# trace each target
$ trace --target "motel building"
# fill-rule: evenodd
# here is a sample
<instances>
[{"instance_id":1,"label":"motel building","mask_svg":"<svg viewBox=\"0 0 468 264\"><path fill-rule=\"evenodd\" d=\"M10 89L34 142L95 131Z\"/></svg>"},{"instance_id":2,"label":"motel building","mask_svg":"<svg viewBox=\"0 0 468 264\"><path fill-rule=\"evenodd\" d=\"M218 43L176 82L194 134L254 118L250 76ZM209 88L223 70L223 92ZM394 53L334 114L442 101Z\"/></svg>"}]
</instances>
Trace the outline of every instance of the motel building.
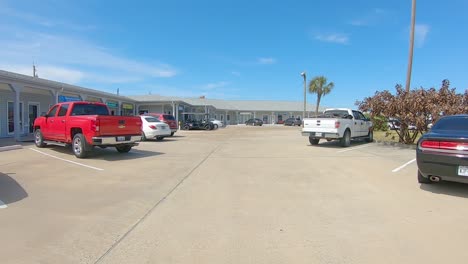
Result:
<instances>
[{"instance_id":1,"label":"motel building","mask_svg":"<svg viewBox=\"0 0 468 264\"><path fill-rule=\"evenodd\" d=\"M214 118L222 121L227 125L233 125L244 124L248 119L255 118L261 119L266 124L275 124L290 117L302 118L303 110L303 102L295 101L227 100L200 98L191 98L151 95L124 96L87 88L11 72L0 70L0 138L12 137L19 141L26 137L30 137L33 132L34 119L47 113L51 106L60 102L83 101L106 103L112 115L137 115L147 113L164 113L174 115L178 122L190 119ZM315 106L308 104L306 115L311 115L315 110Z\"/></svg>"}]
</instances>

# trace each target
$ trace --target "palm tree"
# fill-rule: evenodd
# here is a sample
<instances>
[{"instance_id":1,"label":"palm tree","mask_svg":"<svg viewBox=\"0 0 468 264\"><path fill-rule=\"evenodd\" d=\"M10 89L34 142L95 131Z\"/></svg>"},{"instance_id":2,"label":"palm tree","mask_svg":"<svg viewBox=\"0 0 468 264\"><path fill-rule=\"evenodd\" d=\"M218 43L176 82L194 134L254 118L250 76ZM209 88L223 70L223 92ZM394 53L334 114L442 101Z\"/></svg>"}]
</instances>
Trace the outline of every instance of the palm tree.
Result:
<instances>
[{"instance_id":1,"label":"palm tree","mask_svg":"<svg viewBox=\"0 0 468 264\"><path fill-rule=\"evenodd\" d=\"M317 94L316 113L317 116L320 103L322 96L324 96L327 94L329 94L334 87L334 83L333 82L327 83L327 81L326 77L322 76L317 76L310 81L309 86L309 93L316 94Z\"/></svg>"}]
</instances>

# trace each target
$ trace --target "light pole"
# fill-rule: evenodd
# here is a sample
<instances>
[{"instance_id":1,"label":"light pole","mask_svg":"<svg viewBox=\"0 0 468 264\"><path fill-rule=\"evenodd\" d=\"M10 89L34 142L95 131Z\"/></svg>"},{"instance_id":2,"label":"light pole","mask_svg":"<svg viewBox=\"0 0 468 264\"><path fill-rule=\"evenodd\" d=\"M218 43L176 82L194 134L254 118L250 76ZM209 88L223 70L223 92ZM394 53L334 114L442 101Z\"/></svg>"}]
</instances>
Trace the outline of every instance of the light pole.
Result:
<instances>
[{"instance_id":1,"label":"light pole","mask_svg":"<svg viewBox=\"0 0 468 264\"><path fill-rule=\"evenodd\" d=\"M304 92L304 99L303 97L304 102L303 109L303 115L302 119L304 120L306 112L306 72L304 71L305 72L301 72L301 76L303 76L304 82L304 89L303 94ZM302 122L303 124L304 126L304 122Z\"/></svg>"},{"instance_id":2,"label":"light pole","mask_svg":"<svg viewBox=\"0 0 468 264\"><path fill-rule=\"evenodd\" d=\"M407 93L409 93L410 87L412 68L413 57L414 41L415 22L416 12L416 0L412 0L412 9L411 22L410 41L409 54L408 63L407 76L406 81L406 85L405 89Z\"/></svg>"}]
</instances>

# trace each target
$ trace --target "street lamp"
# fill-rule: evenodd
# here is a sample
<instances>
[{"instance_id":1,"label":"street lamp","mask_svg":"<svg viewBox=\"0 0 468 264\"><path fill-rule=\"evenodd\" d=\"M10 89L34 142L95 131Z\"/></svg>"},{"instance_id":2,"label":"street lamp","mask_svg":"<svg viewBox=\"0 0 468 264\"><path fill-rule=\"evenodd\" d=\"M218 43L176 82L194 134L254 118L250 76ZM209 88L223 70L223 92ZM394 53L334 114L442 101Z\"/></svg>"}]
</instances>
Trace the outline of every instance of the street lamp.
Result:
<instances>
[{"instance_id":1,"label":"street lamp","mask_svg":"<svg viewBox=\"0 0 468 264\"><path fill-rule=\"evenodd\" d=\"M304 120L306 112L306 72L304 71L305 72L301 72L301 76L303 76L304 82L304 96L303 101L304 99L303 112L303 120ZM302 122L303 124L305 123L303 122Z\"/></svg>"}]
</instances>

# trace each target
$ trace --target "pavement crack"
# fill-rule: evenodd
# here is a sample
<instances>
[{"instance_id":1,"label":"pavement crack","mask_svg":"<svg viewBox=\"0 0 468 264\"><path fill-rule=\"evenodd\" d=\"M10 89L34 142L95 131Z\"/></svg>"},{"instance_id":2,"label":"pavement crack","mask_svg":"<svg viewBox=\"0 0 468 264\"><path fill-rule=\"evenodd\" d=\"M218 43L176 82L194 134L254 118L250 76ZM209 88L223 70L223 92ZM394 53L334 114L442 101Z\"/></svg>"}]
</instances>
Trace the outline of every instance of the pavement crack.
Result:
<instances>
[{"instance_id":1,"label":"pavement crack","mask_svg":"<svg viewBox=\"0 0 468 264\"><path fill-rule=\"evenodd\" d=\"M214 153L223 145L224 141L220 143L209 153L191 170L163 197L155 204L135 223L116 241L112 244L110 248L95 261L94 264L98 264L115 248L141 223L161 204L185 182L202 164L204 164L207 159L211 157L213 153Z\"/></svg>"}]
</instances>

